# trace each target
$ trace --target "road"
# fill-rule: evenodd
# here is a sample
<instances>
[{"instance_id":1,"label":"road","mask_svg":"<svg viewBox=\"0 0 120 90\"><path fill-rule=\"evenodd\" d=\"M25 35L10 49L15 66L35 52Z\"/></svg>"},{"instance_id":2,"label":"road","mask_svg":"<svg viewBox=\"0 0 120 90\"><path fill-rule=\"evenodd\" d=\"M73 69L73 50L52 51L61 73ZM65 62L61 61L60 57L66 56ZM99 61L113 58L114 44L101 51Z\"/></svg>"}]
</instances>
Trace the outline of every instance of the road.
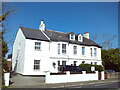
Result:
<instances>
[{"instance_id":1,"label":"road","mask_svg":"<svg viewBox=\"0 0 120 90\"><path fill-rule=\"evenodd\" d=\"M89 85L77 86L73 86L69 88L118 88L118 83L120 83L120 82L109 82L111 83L106 83L94 84Z\"/></svg>"}]
</instances>

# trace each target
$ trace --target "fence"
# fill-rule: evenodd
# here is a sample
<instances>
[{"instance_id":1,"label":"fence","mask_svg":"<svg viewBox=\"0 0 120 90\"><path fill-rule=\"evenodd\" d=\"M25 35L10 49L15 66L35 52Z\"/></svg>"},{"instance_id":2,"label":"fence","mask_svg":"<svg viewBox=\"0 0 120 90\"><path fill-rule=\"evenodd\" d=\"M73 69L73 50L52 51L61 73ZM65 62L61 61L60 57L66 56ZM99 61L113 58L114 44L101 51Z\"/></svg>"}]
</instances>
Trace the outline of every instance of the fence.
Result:
<instances>
[{"instance_id":1,"label":"fence","mask_svg":"<svg viewBox=\"0 0 120 90\"><path fill-rule=\"evenodd\" d=\"M95 73L86 73L86 71L82 71L82 74L70 74L69 70L68 72L67 70L66 74L60 75L59 74L55 75L50 75L50 72L46 72L45 81L45 83L60 83L73 82L87 81L92 80L98 80L98 71L95 71ZM101 80L104 80L104 72L102 72L101 75Z\"/></svg>"}]
</instances>

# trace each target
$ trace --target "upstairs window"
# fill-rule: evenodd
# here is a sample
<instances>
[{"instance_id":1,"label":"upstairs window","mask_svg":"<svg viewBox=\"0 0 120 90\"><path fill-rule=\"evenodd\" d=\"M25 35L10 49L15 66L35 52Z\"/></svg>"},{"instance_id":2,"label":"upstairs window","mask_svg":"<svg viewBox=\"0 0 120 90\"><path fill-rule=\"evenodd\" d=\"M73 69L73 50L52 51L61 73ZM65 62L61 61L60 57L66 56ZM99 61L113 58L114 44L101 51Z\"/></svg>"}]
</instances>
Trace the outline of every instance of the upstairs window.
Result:
<instances>
[{"instance_id":1,"label":"upstairs window","mask_svg":"<svg viewBox=\"0 0 120 90\"><path fill-rule=\"evenodd\" d=\"M82 55L85 55L85 47L82 47Z\"/></svg>"},{"instance_id":2,"label":"upstairs window","mask_svg":"<svg viewBox=\"0 0 120 90\"><path fill-rule=\"evenodd\" d=\"M76 55L77 53L77 46L73 46L73 54Z\"/></svg>"},{"instance_id":3,"label":"upstairs window","mask_svg":"<svg viewBox=\"0 0 120 90\"><path fill-rule=\"evenodd\" d=\"M60 54L60 44L58 44L58 54Z\"/></svg>"},{"instance_id":4,"label":"upstairs window","mask_svg":"<svg viewBox=\"0 0 120 90\"><path fill-rule=\"evenodd\" d=\"M98 49L94 48L94 55L96 58L97 54L97 50Z\"/></svg>"},{"instance_id":5,"label":"upstairs window","mask_svg":"<svg viewBox=\"0 0 120 90\"><path fill-rule=\"evenodd\" d=\"M62 44L62 54L66 54L66 44Z\"/></svg>"},{"instance_id":6,"label":"upstairs window","mask_svg":"<svg viewBox=\"0 0 120 90\"><path fill-rule=\"evenodd\" d=\"M40 68L40 60L34 60L34 70L39 70Z\"/></svg>"},{"instance_id":7,"label":"upstairs window","mask_svg":"<svg viewBox=\"0 0 120 90\"><path fill-rule=\"evenodd\" d=\"M79 34L78 37L78 41L81 41L82 43L83 39L83 38L81 34Z\"/></svg>"},{"instance_id":8,"label":"upstairs window","mask_svg":"<svg viewBox=\"0 0 120 90\"><path fill-rule=\"evenodd\" d=\"M90 48L90 52L91 58L93 56L92 52L92 48Z\"/></svg>"},{"instance_id":9,"label":"upstairs window","mask_svg":"<svg viewBox=\"0 0 120 90\"><path fill-rule=\"evenodd\" d=\"M35 50L41 50L41 42L35 42Z\"/></svg>"},{"instance_id":10,"label":"upstairs window","mask_svg":"<svg viewBox=\"0 0 120 90\"><path fill-rule=\"evenodd\" d=\"M75 40L75 36L74 33L71 33L69 34L70 40Z\"/></svg>"}]
</instances>

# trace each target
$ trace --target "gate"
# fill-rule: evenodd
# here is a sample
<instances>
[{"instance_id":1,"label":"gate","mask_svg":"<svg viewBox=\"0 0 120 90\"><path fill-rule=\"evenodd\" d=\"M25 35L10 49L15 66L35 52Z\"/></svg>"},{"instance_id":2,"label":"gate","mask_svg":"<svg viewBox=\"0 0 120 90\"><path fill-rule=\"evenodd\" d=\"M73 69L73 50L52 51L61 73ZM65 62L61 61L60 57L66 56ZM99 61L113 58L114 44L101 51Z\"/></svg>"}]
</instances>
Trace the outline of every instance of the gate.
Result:
<instances>
[{"instance_id":1,"label":"gate","mask_svg":"<svg viewBox=\"0 0 120 90\"><path fill-rule=\"evenodd\" d=\"M101 72L98 72L98 80L101 80Z\"/></svg>"}]
</instances>

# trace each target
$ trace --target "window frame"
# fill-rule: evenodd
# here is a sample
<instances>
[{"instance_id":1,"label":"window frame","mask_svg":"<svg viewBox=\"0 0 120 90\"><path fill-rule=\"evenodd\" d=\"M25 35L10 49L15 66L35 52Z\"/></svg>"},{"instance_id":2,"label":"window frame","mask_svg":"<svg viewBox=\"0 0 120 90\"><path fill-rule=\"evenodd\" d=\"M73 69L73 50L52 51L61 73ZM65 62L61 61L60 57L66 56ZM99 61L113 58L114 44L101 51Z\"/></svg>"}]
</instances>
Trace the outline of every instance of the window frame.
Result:
<instances>
[{"instance_id":1,"label":"window frame","mask_svg":"<svg viewBox=\"0 0 120 90\"><path fill-rule=\"evenodd\" d=\"M94 55L96 58L97 54L97 48L94 48Z\"/></svg>"},{"instance_id":2,"label":"window frame","mask_svg":"<svg viewBox=\"0 0 120 90\"><path fill-rule=\"evenodd\" d=\"M78 36L78 41L82 41L81 42L83 41L83 37L80 33Z\"/></svg>"},{"instance_id":3,"label":"window frame","mask_svg":"<svg viewBox=\"0 0 120 90\"><path fill-rule=\"evenodd\" d=\"M75 35L76 34L72 33L70 35L70 40L75 40Z\"/></svg>"},{"instance_id":4,"label":"window frame","mask_svg":"<svg viewBox=\"0 0 120 90\"><path fill-rule=\"evenodd\" d=\"M60 54L60 43L58 43L58 54Z\"/></svg>"},{"instance_id":5,"label":"window frame","mask_svg":"<svg viewBox=\"0 0 120 90\"><path fill-rule=\"evenodd\" d=\"M40 60L34 60L33 70L40 70ZM39 61L39 63L35 63L38 62ZM38 67L38 68L37 69L37 67Z\"/></svg>"},{"instance_id":6,"label":"window frame","mask_svg":"<svg viewBox=\"0 0 120 90\"><path fill-rule=\"evenodd\" d=\"M92 58L93 54L93 50L94 49L90 48L90 55Z\"/></svg>"},{"instance_id":7,"label":"window frame","mask_svg":"<svg viewBox=\"0 0 120 90\"><path fill-rule=\"evenodd\" d=\"M41 42L35 42L34 45L34 50L37 51L41 51Z\"/></svg>"},{"instance_id":8,"label":"window frame","mask_svg":"<svg viewBox=\"0 0 120 90\"><path fill-rule=\"evenodd\" d=\"M82 55L85 55L85 47L82 47Z\"/></svg>"},{"instance_id":9,"label":"window frame","mask_svg":"<svg viewBox=\"0 0 120 90\"><path fill-rule=\"evenodd\" d=\"M63 61L62 62L62 66L66 66L66 61ZM63 64L63 62L65 62L65 64Z\"/></svg>"},{"instance_id":10,"label":"window frame","mask_svg":"<svg viewBox=\"0 0 120 90\"><path fill-rule=\"evenodd\" d=\"M66 54L67 52L67 44L62 44L62 54ZM65 45L65 48L63 48L63 45ZM64 50L65 52L66 53L63 52Z\"/></svg>"},{"instance_id":11,"label":"window frame","mask_svg":"<svg viewBox=\"0 0 120 90\"><path fill-rule=\"evenodd\" d=\"M77 46L73 46L73 54L76 55L77 55Z\"/></svg>"}]
</instances>

